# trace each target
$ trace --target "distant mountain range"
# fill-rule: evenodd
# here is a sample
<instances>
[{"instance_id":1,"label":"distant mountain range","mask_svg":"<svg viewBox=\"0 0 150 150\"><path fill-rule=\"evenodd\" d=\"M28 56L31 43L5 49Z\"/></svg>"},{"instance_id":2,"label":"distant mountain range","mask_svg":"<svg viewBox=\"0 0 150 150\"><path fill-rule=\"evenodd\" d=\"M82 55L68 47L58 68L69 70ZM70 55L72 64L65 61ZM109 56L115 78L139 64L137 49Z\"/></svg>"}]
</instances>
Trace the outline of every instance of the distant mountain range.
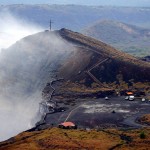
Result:
<instances>
[{"instance_id":1,"label":"distant mountain range","mask_svg":"<svg viewBox=\"0 0 150 150\"><path fill-rule=\"evenodd\" d=\"M97 22L83 30L83 33L87 35L103 41L113 46L118 49L122 50L135 56L145 56L149 54L150 54L150 30L141 28L136 26L116 21L108 20L105 20Z\"/></svg>"},{"instance_id":2,"label":"distant mountain range","mask_svg":"<svg viewBox=\"0 0 150 150\"><path fill-rule=\"evenodd\" d=\"M49 20L52 19L53 23L53 28L55 29L59 29L64 27L76 31L80 31L88 25L98 20L102 20L107 19L119 21L127 23L141 26L146 27L150 27L150 8L128 7L122 7L90 6L70 5L48 5L43 5L1 5L0 8L0 13L3 12L5 13L7 11L14 15L26 20L36 23L46 28L50 27L49 26Z\"/></svg>"},{"instance_id":3,"label":"distant mountain range","mask_svg":"<svg viewBox=\"0 0 150 150\"><path fill-rule=\"evenodd\" d=\"M49 21L52 20L52 30L57 29L63 28L67 28L76 31L80 31L78 32L84 31L83 33L93 37L101 40L115 47L116 48L124 51L134 55L135 56L144 56L149 55L150 49L149 50L150 44L149 42L150 36L149 30L142 29L135 26L138 26L150 29L150 8L146 7L147 8L133 7L119 7L97 6L93 6L71 5L46 5L48 4L30 5L17 4L15 5L0 5L0 13L2 17L6 15L5 21L9 12L14 18L14 16L28 23L34 23L41 26L46 29L49 29ZM7 18L11 20L10 16ZM107 19L108 21L102 21ZM10 27L13 26L11 23ZM109 20L114 20L110 22ZM96 22L96 24L93 23Z\"/></svg>"}]
</instances>

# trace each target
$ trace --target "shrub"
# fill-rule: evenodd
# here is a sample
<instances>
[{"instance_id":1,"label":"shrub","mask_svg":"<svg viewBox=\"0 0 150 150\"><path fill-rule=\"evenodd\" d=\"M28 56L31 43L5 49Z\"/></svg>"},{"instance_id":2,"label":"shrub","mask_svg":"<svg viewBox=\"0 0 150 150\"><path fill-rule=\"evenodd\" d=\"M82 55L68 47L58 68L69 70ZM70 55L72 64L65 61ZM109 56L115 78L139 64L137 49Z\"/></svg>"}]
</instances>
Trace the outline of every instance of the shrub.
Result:
<instances>
[{"instance_id":1,"label":"shrub","mask_svg":"<svg viewBox=\"0 0 150 150\"><path fill-rule=\"evenodd\" d=\"M146 137L146 135L144 131L143 130L140 134L140 138L143 139L147 138Z\"/></svg>"}]
</instances>

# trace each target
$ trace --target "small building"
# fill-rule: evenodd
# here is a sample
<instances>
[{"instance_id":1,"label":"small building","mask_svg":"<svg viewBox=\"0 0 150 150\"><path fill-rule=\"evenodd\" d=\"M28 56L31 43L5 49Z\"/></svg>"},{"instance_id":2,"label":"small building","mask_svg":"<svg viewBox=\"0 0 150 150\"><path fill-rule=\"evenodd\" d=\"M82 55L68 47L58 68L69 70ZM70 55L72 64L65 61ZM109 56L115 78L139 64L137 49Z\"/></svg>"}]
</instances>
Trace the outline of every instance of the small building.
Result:
<instances>
[{"instance_id":1,"label":"small building","mask_svg":"<svg viewBox=\"0 0 150 150\"><path fill-rule=\"evenodd\" d=\"M126 92L127 97L128 96L133 95L133 92Z\"/></svg>"},{"instance_id":2,"label":"small building","mask_svg":"<svg viewBox=\"0 0 150 150\"><path fill-rule=\"evenodd\" d=\"M75 123L69 122L65 122L58 125L59 128L68 129L77 129L77 125L73 124Z\"/></svg>"}]
</instances>

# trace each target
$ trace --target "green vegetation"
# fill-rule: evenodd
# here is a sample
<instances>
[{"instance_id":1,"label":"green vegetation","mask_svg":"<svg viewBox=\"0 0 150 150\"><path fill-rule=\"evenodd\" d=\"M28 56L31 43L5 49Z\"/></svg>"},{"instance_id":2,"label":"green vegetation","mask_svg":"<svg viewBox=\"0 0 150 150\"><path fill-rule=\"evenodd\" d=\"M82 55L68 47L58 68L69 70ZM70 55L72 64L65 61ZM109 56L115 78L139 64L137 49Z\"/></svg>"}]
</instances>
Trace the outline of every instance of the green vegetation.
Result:
<instances>
[{"instance_id":1,"label":"green vegetation","mask_svg":"<svg viewBox=\"0 0 150 150\"><path fill-rule=\"evenodd\" d=\"M123 51L135 56L140 57L141 57L149 55L150 51L150 38L149 34L150 30L141 28L139 27L123 23L111 20L103 20L105 21L101 21L97 22L84 30L82 31L87 35L103 41L104 42L111 45L116 48Z\"/></svg>"},{"instance_id":2,"label":"green vegetation","mask_svg":"<svg viewBox=\"0 0 150 150\"><path fill-rule=\"evenodd\" d=\"M146 137L146 135L144 131L143 130L140 134L140 138L143 139L147 138Z\"/></svg>"}]
</instances>

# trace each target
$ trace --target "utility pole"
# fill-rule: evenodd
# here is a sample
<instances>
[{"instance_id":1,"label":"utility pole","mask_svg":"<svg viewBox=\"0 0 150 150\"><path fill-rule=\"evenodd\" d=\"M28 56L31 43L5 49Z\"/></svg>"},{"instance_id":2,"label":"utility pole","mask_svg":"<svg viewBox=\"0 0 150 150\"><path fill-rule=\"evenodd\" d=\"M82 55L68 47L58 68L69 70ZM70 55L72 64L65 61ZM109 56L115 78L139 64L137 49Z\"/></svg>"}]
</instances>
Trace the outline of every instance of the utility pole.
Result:
<instances>
[{"instance_id":1,"label":"utility pole","mask_svg":"<svg viewBox=\"0 0 150 150\"><path fill-rule=\"evenodd\" d=\"M49 23L50 30L51 32L52 27L52 23L53 23L50 19L50 25Z\"/></svg>"}]
</instances>

